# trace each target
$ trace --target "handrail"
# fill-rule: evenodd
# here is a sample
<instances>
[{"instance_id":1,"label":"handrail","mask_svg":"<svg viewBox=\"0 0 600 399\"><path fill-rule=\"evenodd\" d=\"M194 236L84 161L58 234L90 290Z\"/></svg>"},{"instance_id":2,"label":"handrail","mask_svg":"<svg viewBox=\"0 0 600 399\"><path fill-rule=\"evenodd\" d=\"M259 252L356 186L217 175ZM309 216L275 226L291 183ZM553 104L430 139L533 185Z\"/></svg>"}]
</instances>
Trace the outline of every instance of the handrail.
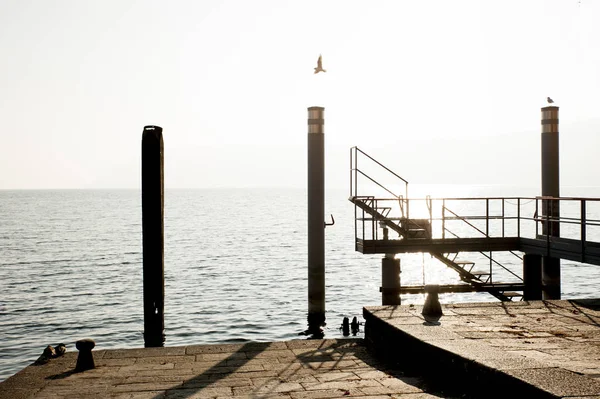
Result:
<instances>
[{"instance_id":1,"label":"handrail","mask_svg":"<svg viewBox=\"0 0 600 399\"><path fill-rule=\"evenodd\" d=\"M393 196L395 199L406 198L405 200L400 200L406 202L406 217L409 217L408 186L408 181L400 176L390 169L356 146L355 146L350 149L350 197L356 197L358 193L358 181L359 175L363 176ZM358 168L358 157L359 153L361 154L373 162L378 166L389 173L396 178L404 183L404 196L396 194L379 182ZM404 209L402 202L400 202L400 206Z\"/></svg>"},{"instance_id":2,"label":"handrail","mask_svg":"<svg viewBox=\"0 0 600 399\"><path fill-rule=\"evenodd\" d=\"M499 266L503 269L508 272L521 281L523 281L523 278L519 276L502 264L500 263L492 257L486 254L482 251L478 251L480 254L487 258L492 262ZM448 229L445 230L454 236L454 237L459 238L461 237L459 236L452 231ZM509 252L516 257L522 260L522 258L512 251L507 251ZM490 270L490 272L490 277L492 274Z\"/></svg>"},{"instance_id":3,"label":"handrail","mask_svg":"<svg viewBox=\"0 0 600 399\"><path fill-rule=\"evenodd\" d=\"M455 220L461 220L471 227L473 228L485 236L489 238L489 235L478 228L469 222L463 217L460 216L448 208L446 207L443 208L443 212L442 214L444 218L444 211L447 211L451 213L458 219ZM489 218L490 217L486 218L489 219Z\"/></svg>"},{"instance_id":4,"label":"handrail","mask_svg":"<svg viewBox=\"0 0 600 399\"><path fill-rule=\"evenodd\" d=\"M360 149L357 146L353 147L353 148L361 153L386 170L401 180L405 183L408 184L408 181L407 181L388 168Z\"/></svg>"},{"instance_id":5,"label":"handrail","mask_svg":"<svg viewBox=\"0 0 600 399\"><path fill-rule=\"evenodd\" d=\"M399 196L395 194L388 189L384 186L370 177L360 170L357 169L356 171L374 183L392 195L396 198L400 197Z\"/></svg>"},{"instance_id":6,"label":"handrail","mask_svg":"<svg viewBox=\"0 0 600 399\"><path fill-rule=\"evenodd\" d=\"M497 261L498 260L493 259L493 257L489 256L483 252L480 251L480 252L483 256L487 258L492 262L499 266L503 269L511 274L518 279L522 281L524 279L513 272L505 266ZM511 251L510 252L514 255L518 257L518 256Z\"/></svg>"}]
</instances>

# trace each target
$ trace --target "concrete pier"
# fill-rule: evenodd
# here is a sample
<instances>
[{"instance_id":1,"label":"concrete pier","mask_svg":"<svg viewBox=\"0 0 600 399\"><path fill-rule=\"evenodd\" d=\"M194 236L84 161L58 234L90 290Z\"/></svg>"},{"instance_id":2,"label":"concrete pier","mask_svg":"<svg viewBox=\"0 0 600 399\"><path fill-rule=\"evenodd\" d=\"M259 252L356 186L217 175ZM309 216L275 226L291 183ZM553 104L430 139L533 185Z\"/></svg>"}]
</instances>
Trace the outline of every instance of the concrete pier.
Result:
<instances>
[{"instance_id":1,"label":"concrete pier","mask_svg":"<svg viewBox=\"0 0 600 399\"><path fill-rule=\"evenodd\" d=\"M147 348L122 350L93 350L96 368L75 373L77 353L73 350L42 365L31 365L0 384L0 399L34 398L39 399L102 398L136 399L249 398L298 399L358 397L365 399L404 398L417 399L440 398L600 398L600 300L502 302L443 305L443 317L434 323L425 321L420 305L364 307L365 339L318 340Z\"/></svg>"},{"instance_id":2,"label":"concrete pier","mask_svg":"<svg viewBox=\"0 0 600 399\"><path fill-rule=\"evenodd\" d=\"M438 323L427 323L421 314L422 306L386 306L365 308L365 340L380 359L389 358L398 362L401 367L410 367L423 376L433 375L441 385L458 386L468 397L505 398L509 395L521 398L600 398L600 300L584 300L578 301L551 300L536 301L453 304L443 306L443 315Z\"/></svg>"},{"instance_id":3,"label":"concrete pier","mask_svg":"<svg viewBox=\"0 0 600 399\"><path fill-rule=\"evenodd\" d=\"M423 379L408 376L386 367L368 352L361 339L338 340L297 340L284 342L164 347L122 350L94 350L96 368L75 374L76 352L70 352L41 366L30 366L0 384L0 399L19 399L23 398L50 399L93 398L148 399L247 398L298 399L359 397L375 399L391 397L413 399L447 397L441 393L427 394Z\"/></svg>"}]
</instances>

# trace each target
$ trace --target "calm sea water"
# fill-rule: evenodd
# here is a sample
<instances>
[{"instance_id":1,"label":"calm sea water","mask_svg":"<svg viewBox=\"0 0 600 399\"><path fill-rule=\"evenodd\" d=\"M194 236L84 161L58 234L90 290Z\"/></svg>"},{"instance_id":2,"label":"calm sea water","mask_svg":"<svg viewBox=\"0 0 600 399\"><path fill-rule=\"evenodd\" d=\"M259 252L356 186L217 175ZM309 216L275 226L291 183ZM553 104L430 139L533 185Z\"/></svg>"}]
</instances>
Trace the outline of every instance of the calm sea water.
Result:
<instances>
[{"instance_id":1,"label":"calm sea water","mask_svg":"<svg viewBox=\"0 0 600 399\"><path fill-rule=\"evenodd\" d=\"M138 190L75 190L33 191L0 191L0 380L4 380L36 359L47 344L65 343L72 352L76 340L88 337L95 339L98 349L143 347L141 223L141 198ZM165 205L165 305L166 345L283 340L296 338L306 328L307 286L306 191L290 189L221 189L217 190L167 190ZM343 317L361 317L362 306L380 304L380 255L363 255L354 251L354 209L345 190L327 192L326 213L335 215L336 225L326 228L326 263L327 337L342 337L339 327ZM436 264L427 256L417 254L402 256L402 284L455 283L457 279L454 273ZM600 280L600 268L563 261L563 298L597 297L597 284ZM478 190L452 187L438 188L438 195L515 195L500 188ZM442 302L495 300L487 294L454 294L442 296ZM600 189L587 189L569 195L598 196ZM423 303L423 296L403 297L403 303ZM507 261L517 272L521 266L518 259ZM535 195L528 191L516 194Z\"/></svg>"}]
</instances>

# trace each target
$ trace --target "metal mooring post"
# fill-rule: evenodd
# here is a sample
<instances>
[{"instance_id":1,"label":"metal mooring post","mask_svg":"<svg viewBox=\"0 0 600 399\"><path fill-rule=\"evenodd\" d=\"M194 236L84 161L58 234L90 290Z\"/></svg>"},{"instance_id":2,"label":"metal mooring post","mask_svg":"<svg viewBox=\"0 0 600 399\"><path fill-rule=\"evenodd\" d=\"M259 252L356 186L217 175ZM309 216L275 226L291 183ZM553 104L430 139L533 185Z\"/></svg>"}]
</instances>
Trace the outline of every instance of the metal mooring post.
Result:
<instances>
[{"instance_id":1,"label":"metal mooring post","mask_svg":"<svg viewBox=\"0 0 600 399\"><path fill-rule=\"evenodd\" d=\"M541 166L542 182L541 186L542 196L560 198L559 179L559 106L548 106L541 109ZM560 259L547 256L543 256L542 263L542 281L543 299L561 299L561 282ZM549 205L545 199L542 203L543 235L560 237L560 224L558 220L560 216L560 205L558 200L550 200Z\"/></svg>"},{"instance_id":2,"label":"metal mooring post","mask_svg":"<svg viewBox=\"0 0 600 399\"><path fill-rule=\"evenodd\" d=\"M308 107L308 185L307 189L308 195L308 327L309 333L319 333L325 324L325 246L324 242L325 236L324 193L324 107Z\"/></svg>"},{"instance_id":3,"label":"metal mooring post","mask_svg":"<svg viewBox=\"0 0 600 399\"><path fill-rule=\"evenodd\" d=\"M145 126L142 138L142 218L143 240L143 290L144 312L144 341L145 347L163 347L165 338L164 333L164 173L163 169L164 163L162 128L157 126Z\"/></svg>"}]
</instances>

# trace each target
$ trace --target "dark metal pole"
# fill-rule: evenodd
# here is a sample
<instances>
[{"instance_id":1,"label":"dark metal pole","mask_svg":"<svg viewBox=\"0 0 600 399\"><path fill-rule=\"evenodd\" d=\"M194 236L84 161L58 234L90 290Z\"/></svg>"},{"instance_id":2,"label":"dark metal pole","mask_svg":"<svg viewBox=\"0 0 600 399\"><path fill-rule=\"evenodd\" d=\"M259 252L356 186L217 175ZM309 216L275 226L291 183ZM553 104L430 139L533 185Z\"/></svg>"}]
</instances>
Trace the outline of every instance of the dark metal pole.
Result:
<instances>
[{"instance_id":1,"label":"dark metal pole","mask_svg":"<svg viewBox=\"0 0 600 399\"><path fill-rule=\"evenodd\" d=\"M146 126L143 131L142 142L142 218L143 240L143 279L144 313L144 341L145 347L163 347L165 338L164 333L164 168L162 128L157 126Z\"/></svg>"},{"instance_id":2,"label":"dark metal pole","mask_svg":"<svg viewBox=\"0 0 600 399\"><path fill-rule=\"evenodd\" d=\"M325 244L324 183L324 107L308 107L308 225L308 328L310 333L317 334L321 332L321 327L325 325Z\"/></svg>"},{"instance_id":3,"label":"dark metal pole","mask_svg":"<svg viewBox=\"0 0 600 399\"><path fill-rule=\"evenodd\" d=\"M549 106L541 109L542 114L541 121L542 128L541 139L542 196L560 198L559 171L559 108L556 106ZM560 259L547 256L544 256L542 262L542 277L543 299L561 299L561 284ZM560 237L560 208L558 200L543 200L542 208L543 216L543 234L546 234L549 243L551 236ZM551 201L545 204L544 201Z\"/></svg>"}]
</instances>

